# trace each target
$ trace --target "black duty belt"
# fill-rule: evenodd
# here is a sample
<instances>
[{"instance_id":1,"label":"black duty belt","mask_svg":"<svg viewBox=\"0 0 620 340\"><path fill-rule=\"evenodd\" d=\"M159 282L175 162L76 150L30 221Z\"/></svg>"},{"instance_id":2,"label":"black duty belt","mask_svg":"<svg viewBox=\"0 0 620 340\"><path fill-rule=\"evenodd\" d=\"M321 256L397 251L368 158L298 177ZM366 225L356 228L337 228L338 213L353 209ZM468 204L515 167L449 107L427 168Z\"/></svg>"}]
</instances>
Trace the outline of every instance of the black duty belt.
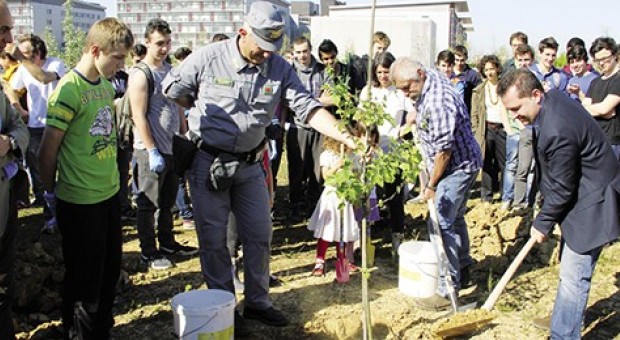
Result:
<instances>
[{"instance_id":1,"label":"black duty belt","mask_svg":"<svg viewBox=\"0 0 620 340\"><path fill-rule=\"evenodd\" d=\"M237 153L231 153L207 144L199 137L193 136L192 140L199 149L209 154L214 157L218 157L219 153L228 153L236 157L238 160L243 161L250 163L254 163L259 161L262 159L264 147L267 139L263 139L258 146L247 152Z\"/></svg>"}]
</instances>

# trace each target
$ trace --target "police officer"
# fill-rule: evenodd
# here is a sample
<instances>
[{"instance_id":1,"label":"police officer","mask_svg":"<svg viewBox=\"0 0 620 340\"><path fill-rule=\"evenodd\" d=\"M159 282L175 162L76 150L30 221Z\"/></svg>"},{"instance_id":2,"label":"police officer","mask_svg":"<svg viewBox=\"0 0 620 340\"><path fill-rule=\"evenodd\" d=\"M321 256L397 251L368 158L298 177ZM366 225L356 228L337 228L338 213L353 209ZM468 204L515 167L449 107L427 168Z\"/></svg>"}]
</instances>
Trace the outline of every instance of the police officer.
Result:
<instances>
[{"instance_id":1,"label":"police officer","mask_svg":"<svg viewBox=\"0 0 620 340\"><path fill-rule=\"evenodd\" d=\"M188 173L194 208L194 215L199 242L202 271L209 288L223 289L234 293L233 279L229 254L226 245L226 229L229 212L233 212L237 220L239 235L244 246L245 290L244 318L258 320L267 325L286 326L289 320L279 311L274 309L268 295L270 246L272 231L268 193L263 172L256 156L262 153L266 128L269 124L278 103L283 100L299 118L321 133L341 141L351 148L356 147L352 137L339 132L335 118L317 102L300 81L291 65L275 53L281 46L286 21L274 5L263 0L252 4L244 25L233 39L208 45L194 52L180 65L169 73L163 84L164 93L184 107L190 107L189 120L190 135L199 147Z\"/></svg>"}]
</instances>

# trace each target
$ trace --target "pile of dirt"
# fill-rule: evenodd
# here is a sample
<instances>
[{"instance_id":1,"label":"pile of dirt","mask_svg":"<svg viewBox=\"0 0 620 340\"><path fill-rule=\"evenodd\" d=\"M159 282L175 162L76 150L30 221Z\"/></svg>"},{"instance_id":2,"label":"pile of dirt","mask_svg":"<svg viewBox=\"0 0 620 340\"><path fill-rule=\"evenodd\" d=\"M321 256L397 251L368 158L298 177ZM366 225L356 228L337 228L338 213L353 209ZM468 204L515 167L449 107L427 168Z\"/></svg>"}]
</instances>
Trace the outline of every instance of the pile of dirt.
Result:
<instances>
[{"instance_id":1,"label":"pile of dirt","mask_svg":"<svg viewBox=\"0 0 620 340\"><path fill-rule=\"evenodd\" d=\"M273 234L271 272L280 278L280 285L271 288L270 294L275 306L285 312L292 322L285 328L274 328L249 320L248 327L253 334L252 339L361 339L361 274L353 274L349 283L342 285L334 283L334 247L328 251L325 277L312 277L309 272L313 269L316 242L304 223L275 222ZM120 289L115 309L115 325L112 336L119 339L173 339L173 324L170 300L174 295L187 290L205 288L198 257L172 259L177 266L165 271L148 271L140 262L137 234L132 225L123 228L123 268L125 272L125 286ZM16 268L16 300L15 315L19 339L61 339L60 296L63 267L59 235L41 235L41 209L20 210ZM543 338L548 334L531 326L532 318L546 315L552 306L557 284L556 236L549 241L535 247L496 305L497 317L491 325L471 335L471 339L498 339ZM472 274L475 286L460 292L464 303L475 302L481 305L501 275L528 237L530 216L501 211L498 205L487 205L475 199L470 201L466 219L469 226L472 254L476 261ZM398 290L398 268L391 256L389 238L376 237L373 241L376 247L376 267L371 270L369 284L374 336L378 339L427 339L433 336L432 325L446 317L446 312L427 312L415 307L414 300ZM614 338L620 333L620 274L617 255L620 250L620 242L604 250L598 263L583 334L595 338ZM428 239L426 228L426 204L407 205L407 221L408 239ZM177 229L176 238L181 243L196 246L196 232ZM241 311L244 296L237 294Z\"/></svg>"}]
</instances>

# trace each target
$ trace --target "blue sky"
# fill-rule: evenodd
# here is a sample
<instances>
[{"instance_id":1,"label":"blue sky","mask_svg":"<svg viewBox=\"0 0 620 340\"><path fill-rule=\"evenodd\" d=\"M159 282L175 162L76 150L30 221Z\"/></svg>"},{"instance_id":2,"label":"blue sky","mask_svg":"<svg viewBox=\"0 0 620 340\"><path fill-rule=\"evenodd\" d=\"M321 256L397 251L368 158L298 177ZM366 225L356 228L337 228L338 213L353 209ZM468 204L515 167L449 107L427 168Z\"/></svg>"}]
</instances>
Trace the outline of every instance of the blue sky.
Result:
<instances>
[{"instance_id":1,"label":"blue sky","mask_svg":"<svg viewBox=\"0 0 620 340\"><path fill-rule=\"evenodd\" d=\"M468 3L475 31L469 34L470 55L477 55L493 53L501 46L508 47L508 38L512 32L520 30L528 34L531 45L535 48L540 40L549 36L555 37L559 41L561 53L567 41L574 36L580 36L586 43L588 48L595 38L602 35L608 35L620 42L620 0L593 0L587 1L579 0L575 1L567 0L515 0L511 1L499 0L469 0ZM101 4L108 8L108 15L116 15L115 0L101 0ZM347 4L370 4L370 0L347 0ZM407 0L376 0L379 4L384 3L403 2Z\"/></svg>"},{"instance_id":2,"label":"blue sky","mask_svg":"<svg viewBox=\"0 0 620 340\"><path fill-rule=\"evenodd\" d=\"M592 41L597 37L604 35L613 37L616 41L620 43L620 0L591 0L587 1L579 0L575 1L567 0L515 0L511 1L499 0L467 0L475 31L469 34L470 55L492 54L501 46L508 48L508 40L511 33L520 30L528 35L530 44L536 49L539 41L548 36L554 36L560 45L560 53L564 50L566 43L571 37L578 36L584 40L588 49ZM371 0L347 0L347 4L370 4ZM378 4L384 3L405 2L405 0L377 0Z\"/></svg>"}]
</instances>

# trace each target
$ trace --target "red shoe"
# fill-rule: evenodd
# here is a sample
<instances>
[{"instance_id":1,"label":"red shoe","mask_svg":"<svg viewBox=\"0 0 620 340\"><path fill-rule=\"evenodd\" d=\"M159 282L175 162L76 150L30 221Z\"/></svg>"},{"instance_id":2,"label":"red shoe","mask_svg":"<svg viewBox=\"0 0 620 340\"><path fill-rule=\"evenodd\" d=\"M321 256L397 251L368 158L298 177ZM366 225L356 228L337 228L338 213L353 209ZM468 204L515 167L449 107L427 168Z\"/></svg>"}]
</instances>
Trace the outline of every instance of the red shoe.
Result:
<instances>
[{"instance_id":1,"label":"red shoe","mask_svg":"<svg viewBox=\"0 0 620 340\"><path fill-rule=\"evenodd\" d=\"M360 271L359 267L353 264L354 263L349 263L349 273L356 273Z\"/></svg>"},{"instance_id":2,"label":"red shoe","mask_svg":"<svg viewBox=\"0 0 620 340\"><path fill-rule=\"evenodd\" d=\"M315 264L315 266L311 273L311 276L316 276L318 277L323 276L325 275L324 270L324 262L321 262L317 260L317 261Z\"/></svg>"}]
</instances>

